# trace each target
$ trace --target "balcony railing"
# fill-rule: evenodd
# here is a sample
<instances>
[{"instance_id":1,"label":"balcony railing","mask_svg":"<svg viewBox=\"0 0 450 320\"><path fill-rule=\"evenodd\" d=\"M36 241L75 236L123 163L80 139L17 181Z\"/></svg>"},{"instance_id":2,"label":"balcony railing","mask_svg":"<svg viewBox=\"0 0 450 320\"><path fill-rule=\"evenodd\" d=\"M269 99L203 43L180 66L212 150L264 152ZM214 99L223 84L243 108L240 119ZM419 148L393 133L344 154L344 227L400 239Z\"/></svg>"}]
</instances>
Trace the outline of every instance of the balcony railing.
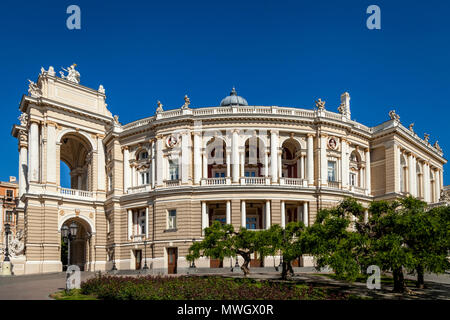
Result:
<instances>
[{"instance_id":1,"label":"balcony railing","mask_svg":"<svg viewBox=\"0 0 450 320\"><path fill-rule=\"evenodd\" d=\"M144 185L136 186L128 188L127 193L130 194L141 193L151 191L151 185L149 184Z\"/></svg>"},{"instance_id":2,"label":"balcony railing","mask_svg":"<svg viewBox=\"0 0 450 320\"><path fill-rule=\"evenodd\" d=\"M297 178L291 178L283 177L281 178L280 179L280 185L284 185L300 187L305 187L307 186L307 182L305 179Z\"/></svg>"},{"instance_id":3,"label":"balcony railing","mask_svg":"<svg viewBox=\"0 0 450 320\"><path fill-rule=\"evenodd\" d=\"M163 186L167 188L172 187L177 187L181 185L181 180L167 180L163 181Z\"/></svg>"},{"instance_id":4,"label":"balcony railing","mask_svg":"<svg viewBox=\"0 0 450 320\"><path fill-rule=\"evenodd\" d=\"M60 187L59 189L59 193L64 196L66 197L79 198L93 198L93 192L89 191L74 189Z\"/></svg>"},{"instance_id":5,"label":"balcony railing","mask_svg":"<svg viewBox=\"0 0 450 320\"><path fill-rule=\"evenodd\" d=\"M201 184L202 185L210 186L223 185L230 185L231 183L231 182L230 178L220 177L218 178L212 178L202 179Z\"/></svg>"},{"instance_id":6,"label":"balcony railing","mask_svg":"<svg viewBox=\"0 0 450 320\"><path fill-rule=\"evenodd\" d=\"M145 237L145 234L139 234L137 235L132 235L131 237L131 241L136 242L140 242L144 241Z\"/></svg>"},{"instance_id":7,"label":"balcony railing","mask_svg":"<svg viewBox=\"0 0 450 320\"><path fill-rule=\"evenodd\" d=\"M265 177L245 177L241 178L241 184L248 185L263 185L270 184L270 179Z\"/></svg>"},{"instance_id":8,"label":"balcony railing","mask_svg":"<svg viewBox=\"0 0 450 320\"><path fill-rule=\"evenodd\" d=\"M328 181L328 187L331 188L336 189L340 189L340 183L337 181Z\"/></svg>"}]
</instances>

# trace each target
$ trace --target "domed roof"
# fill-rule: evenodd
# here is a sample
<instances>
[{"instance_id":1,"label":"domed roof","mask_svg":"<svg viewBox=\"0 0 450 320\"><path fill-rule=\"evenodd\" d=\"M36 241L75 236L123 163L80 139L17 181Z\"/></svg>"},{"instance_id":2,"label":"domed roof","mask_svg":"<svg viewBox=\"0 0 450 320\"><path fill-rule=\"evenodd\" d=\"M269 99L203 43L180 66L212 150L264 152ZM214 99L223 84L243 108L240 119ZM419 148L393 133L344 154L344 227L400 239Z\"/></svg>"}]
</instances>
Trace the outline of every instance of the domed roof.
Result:
<instances>
[{"instance_id":1,"label":"domed roof","mask_svg":"<svg viewBox=\"0 0 450 320\"><path fill-rule=\"evenodd\" d=\"M233 88L229 96L226 97L221 101L220 106L230 106L234 105L241 106L248 106L246 99L245 99L240 96L238 96L236 91L234 87Z\"/></svg>"}]
</instances>

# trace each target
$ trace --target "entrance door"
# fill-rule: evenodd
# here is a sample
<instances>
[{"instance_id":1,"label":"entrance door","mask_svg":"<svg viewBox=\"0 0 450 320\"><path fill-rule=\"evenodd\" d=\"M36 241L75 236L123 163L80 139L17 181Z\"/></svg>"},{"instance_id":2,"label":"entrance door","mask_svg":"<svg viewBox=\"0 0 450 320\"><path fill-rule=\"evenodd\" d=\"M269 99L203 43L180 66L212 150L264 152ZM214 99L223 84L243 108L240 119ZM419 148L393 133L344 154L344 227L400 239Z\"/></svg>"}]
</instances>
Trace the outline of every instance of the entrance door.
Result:
<instances>
[{"instance_id":1,"label":"entrance door","mask_svg":"<svg viewBox=\"0 0 450 320\"><path fill-rule=\"evenodd\" d=\"M210 259L210 268L222 268L223 266L223 260L217 259Z\"/></svg>"},{"instance_id":2,"label":"entrance door","mask_svg":"<svg viewBox=\"0 0 450 320\"><path fill-rule=\"evenodd\" d=\"M141 269L142 261L142 250L135 250L135 268L136 270L140 270Z\"/></svg>"},{"instance_id":3,"label":"entrance door","mask_svg":"<svg viewBox=\"0 0 450 320\"><path fill-rule=\"evenodd\" d=\"M171 274L176 274L177 272L177 248L169 248L167 249L168 255L168 273Z\"/></svg>"},{"instance_id":4,"label":"entrance door","mask_svg":"<svg viewBox=\"0 0 450 320\"><path fill-rule=\"evenodd\" d=\"M250 261L250 267L263 267L263 260L262 260L260 256L259 258L257 253L254 253L253 256Z\"/></svg>"}]
</instances>

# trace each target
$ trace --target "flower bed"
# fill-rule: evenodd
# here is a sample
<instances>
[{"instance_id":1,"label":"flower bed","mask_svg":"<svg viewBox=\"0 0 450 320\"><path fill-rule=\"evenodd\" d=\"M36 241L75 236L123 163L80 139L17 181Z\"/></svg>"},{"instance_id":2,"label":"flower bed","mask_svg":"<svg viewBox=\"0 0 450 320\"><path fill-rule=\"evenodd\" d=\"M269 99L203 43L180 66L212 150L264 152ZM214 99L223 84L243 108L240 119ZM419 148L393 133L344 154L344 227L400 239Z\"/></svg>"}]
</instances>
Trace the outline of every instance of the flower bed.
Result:
<instances>
[{"instance_id":1,"label":"flower bed","mask_svg":"<svg viewBox=\"0 0 450 320\"><path fill-rule=\"evenodd\" d=\"M85 295L92 295L104 300L286 300L331 299L335 300L348 299L346 294L330 292L323 288L316 288L310 285L262 280L235 278L226 278L218 276L191 276L169 277L156 276L134 277L102 276L98 276L81 283L81 293Z\"/></svg>"}]
</instances>

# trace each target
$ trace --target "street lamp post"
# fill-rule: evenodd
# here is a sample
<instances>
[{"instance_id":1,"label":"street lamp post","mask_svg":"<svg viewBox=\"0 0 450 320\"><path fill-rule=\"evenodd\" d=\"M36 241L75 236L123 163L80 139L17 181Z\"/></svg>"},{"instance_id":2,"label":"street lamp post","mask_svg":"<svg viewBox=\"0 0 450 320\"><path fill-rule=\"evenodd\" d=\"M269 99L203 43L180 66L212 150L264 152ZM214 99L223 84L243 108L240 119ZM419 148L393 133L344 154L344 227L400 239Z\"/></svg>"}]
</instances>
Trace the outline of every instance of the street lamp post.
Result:
<instances>
[{"instance_id":1,"label":"street lamp post","mask_svg":"<svg viewBox=\"0 0 450 320\"><path fill-rule=\"evenodd\" d=\"M68 245L68 247L67 266L71 265L70 264L71 241L75 239L78 231L78 225L74 222L72 222L69 227L65 224L61 229L61 231L64 241L67 241Z\"/></svg>"},{"instance_id":2,"label":"street lamp post","mask_svg":"<svg viewBox=\"0 0 450 320\"><path fill-rule=\"evenodd\" d=\"M5 251L4 255L4 259L2 269L2 275L11 275L11 263L9 257L9 236L8 238L10 231L10 224L6 223L4 227L5 227L6 243Z\"/></svg>"},{"instance_id":3,"label":"street lamp post","mask_svg":"<svg viewBox=\"0 0 450 320\"><path fill-rule=\"evenodd\" d=\"M144 264L143 269L145 270L149 269L148 265L147 264L147 259L146 248L147 240L144 240Z\"/></svg>"},{"instance_id":4,"label":"street lamp post","mask_svg":"<svg viewBox=\"0 0 450 320\"><path fill-rule=\"evenodd\" d=\"M195 264L195 260L192 260L190 267L191 268L196 268ZM192 239L193 244L194 244L196 240L194 239L196 238Z\"/></svg>"},{"instance_id":5,"label":"street lamp post","mask_svg":"<svg viewBox=\"0 0 450 320\"><path fill-rule=\"evenodd\" d=\"M113 246L113 263L111 271L112 269L112 271L116 271L117 269L115 261L115 246Z\"/></svg>"}]
</instances>

